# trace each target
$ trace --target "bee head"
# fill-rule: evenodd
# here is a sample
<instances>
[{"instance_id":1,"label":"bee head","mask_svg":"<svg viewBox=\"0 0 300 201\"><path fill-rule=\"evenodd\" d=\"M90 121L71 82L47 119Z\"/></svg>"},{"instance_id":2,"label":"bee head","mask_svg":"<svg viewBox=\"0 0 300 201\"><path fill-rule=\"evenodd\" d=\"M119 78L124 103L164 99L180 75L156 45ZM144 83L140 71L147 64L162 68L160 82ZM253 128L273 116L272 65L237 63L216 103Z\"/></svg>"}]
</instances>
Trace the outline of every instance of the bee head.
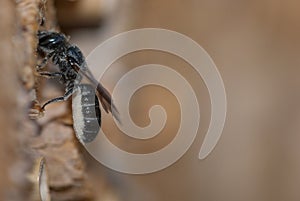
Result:
<instances>
[{"instance_id":1,"label":"bee head","mask_svg":"<svg viewBox=\"0 0 300 201\"><path fill-rule=\"evenodd\" d=\"M38 37L38 50L46 53L54 51L64 46L67 41L67 39L65 35L57 32L47 31L39 31L37 35Z\"/></svg>"}]
</instances>

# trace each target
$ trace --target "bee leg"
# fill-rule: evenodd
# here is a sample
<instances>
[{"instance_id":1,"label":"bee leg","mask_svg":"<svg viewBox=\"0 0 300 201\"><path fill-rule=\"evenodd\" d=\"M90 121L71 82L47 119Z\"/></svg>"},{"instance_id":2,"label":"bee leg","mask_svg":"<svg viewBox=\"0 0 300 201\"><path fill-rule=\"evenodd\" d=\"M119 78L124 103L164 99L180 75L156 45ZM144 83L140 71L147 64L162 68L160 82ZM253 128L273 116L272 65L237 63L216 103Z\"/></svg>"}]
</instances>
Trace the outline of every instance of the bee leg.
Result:
<instances>
[{"instance_id":1,"label":"bee leg","mask_svg":"<svg viewBox=\"0 0 300 201\"><path fill-rule=\"evenodd\" d=\"M45 67L48 62L48 61L54 54L54 52L50 52L52 53L47 54L43 59L41 63L37 65L37 70L39 70Z\"/></svg>"},{"instance_id":2,"label":"bee leg","mask_svg":"<svg viewBox=\"0 0 300 201\"><path fill-rule=\"evenodd\" d=\"M43 71L39 72L40 75L45 77L48 78L61 78L63 75L63 73L59 72L52 72Z\"/></svg>"},{"instance_id":3,"label":"bee leg","mask_svg":"<svg viewBox=\"0 0 300 201\"><path fill-rule=\"evenodd\" d=\"M44 104L41 108L43 110L46 108L44 107L52 103L64 101L68 100L68 99L76 90L77 89L73 87L73 88L68 89L64 95L60 97L55 98L50 100L45 103Z\"/></svg>"}]
</instances>

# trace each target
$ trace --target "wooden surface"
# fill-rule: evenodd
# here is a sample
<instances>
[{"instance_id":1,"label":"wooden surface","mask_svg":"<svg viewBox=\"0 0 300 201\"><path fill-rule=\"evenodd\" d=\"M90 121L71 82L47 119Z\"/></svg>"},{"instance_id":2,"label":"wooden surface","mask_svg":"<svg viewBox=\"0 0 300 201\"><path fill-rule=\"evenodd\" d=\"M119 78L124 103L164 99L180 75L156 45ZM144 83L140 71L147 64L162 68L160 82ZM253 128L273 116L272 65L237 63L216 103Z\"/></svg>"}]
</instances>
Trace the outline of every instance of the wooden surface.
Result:
<instances>
[{"instance_id":1,"label":"wooden surface","mask_svg":"<svg viewBox=\"0 0 300 201\"><path fill-rule=\"evenodd\" d=\"M14 15L15 9L13 3L10 1L0 1L0 15L1 19L7 19L0 21L1 32L0 33L0 64L1 68L0 79L1 88L0 93L0 127L1 131L0 138L0 158L1 162L0 169L0 200L4 200L4 199L9 197L14 187L13 180L9 175L13 163L16 162L16 151L15 146L17 145L16 136L16 129L15 129L17 125L15 121L17 113L11 109L17 105L16 100L16 96L17 88L16 84L17 80L16 75L16 70L17 64L15 60L14 61L12 38L13 28L13 23L15 19Z\"/></svg>"},{"instance_id":2,"label":"wooden surface","mask_svg":"<svg viewBox=\"0 0 300 201\"><path fill-rule=\"evenodd\" d=\"M1 87L0 94L0 127L1 131L0 140L0 200L7 200L11 201L18 200L32 200L34 192L33 187L35 180L29 180L28 176L32 174L32 170L37 159L44 157L49 180L48 184L50 191L52 200L90 200L93 194L87 184L85 169L85 164L81 156L77 140L74 137L70 116L66 116L69 111L66 103L56 104L50 107L42 117L32 121L29 117L32 101L43 102L57 93L63 93L59 88L51 87L43 79L39 77L35 70L37 62L36 49L37 41L36 34L38 29L47 29L58 30L57 26L53 1L33 0L22 0L15 2L7 0L0 1L0 12L1 20L0 25L1 31L0 36L0 63L1 67L0 80ZM38 176L33 174L33 178Z\"/></svg>"}]
</instances>

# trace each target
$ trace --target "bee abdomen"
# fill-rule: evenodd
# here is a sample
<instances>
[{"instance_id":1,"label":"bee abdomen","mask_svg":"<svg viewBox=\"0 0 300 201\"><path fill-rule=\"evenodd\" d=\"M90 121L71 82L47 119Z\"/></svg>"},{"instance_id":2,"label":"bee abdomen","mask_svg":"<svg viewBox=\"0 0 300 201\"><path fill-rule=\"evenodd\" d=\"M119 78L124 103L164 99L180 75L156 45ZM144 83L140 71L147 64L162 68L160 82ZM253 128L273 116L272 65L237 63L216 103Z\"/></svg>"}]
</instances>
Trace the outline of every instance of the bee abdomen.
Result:
<instances>
[{"instance_id":1,"label":"bee abdomen","mask_svg":"<svg viewBox=\"0 0 300 201\"><path fill-rule=\"evenodd\" d=\"M74 95L72 104L73 116L73 122L75 133L78 139L83 143L87 143L93 141L97 135L100 129L101 125L101 113L98 99L95 93L95 90L92 85L86 84L80 84L78 90Z\"/></svg>"}]
</instances>

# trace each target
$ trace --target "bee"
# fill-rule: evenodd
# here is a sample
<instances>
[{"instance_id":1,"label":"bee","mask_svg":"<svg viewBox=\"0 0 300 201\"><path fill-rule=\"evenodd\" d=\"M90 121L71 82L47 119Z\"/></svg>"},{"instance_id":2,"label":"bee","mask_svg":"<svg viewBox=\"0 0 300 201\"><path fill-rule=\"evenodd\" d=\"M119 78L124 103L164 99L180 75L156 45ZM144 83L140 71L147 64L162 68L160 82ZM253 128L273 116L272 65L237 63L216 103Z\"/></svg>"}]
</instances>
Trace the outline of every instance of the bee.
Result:
<instances>
[{"instance_id":1,"label":"bee","mask_svg":"<svg viewBox=\"0 0 300 201\"><path fill-rule=\"evenodd\" d=\"M76 115L73 114L74 126L76 134L81 142L89 142L93 140L98 132L101 125L101 115L98 97L104 110L108 113L110 112L119 122L118 112L116 107L113 103L110 93L96 80L88 68L84 57L80 49L75 45L69 43L69 39L64 34L53 31L38 31L37 35L38 39L37 54L43 58L42 62L36 67L39 74L48 78L57 78L61 83L65 85L65 92L63 96L58 97L48 100L42 105L41 110L44 111L46 106L52 103L68 100L72 94L76 93L75 99L81 99L76 101L75 101L72 107L73 111ZM54 72L49 72L41 70L45 67L50 59L54 65L58 67L58 71ZM88 80L89 84L82 84L81 82L84 77ZM99 124L98 131L95 125L96 121ZM78 107L74 106L74 104L80 104ZM91 105L88 109L87 105Z\"/></svg>"}]
</instances>

